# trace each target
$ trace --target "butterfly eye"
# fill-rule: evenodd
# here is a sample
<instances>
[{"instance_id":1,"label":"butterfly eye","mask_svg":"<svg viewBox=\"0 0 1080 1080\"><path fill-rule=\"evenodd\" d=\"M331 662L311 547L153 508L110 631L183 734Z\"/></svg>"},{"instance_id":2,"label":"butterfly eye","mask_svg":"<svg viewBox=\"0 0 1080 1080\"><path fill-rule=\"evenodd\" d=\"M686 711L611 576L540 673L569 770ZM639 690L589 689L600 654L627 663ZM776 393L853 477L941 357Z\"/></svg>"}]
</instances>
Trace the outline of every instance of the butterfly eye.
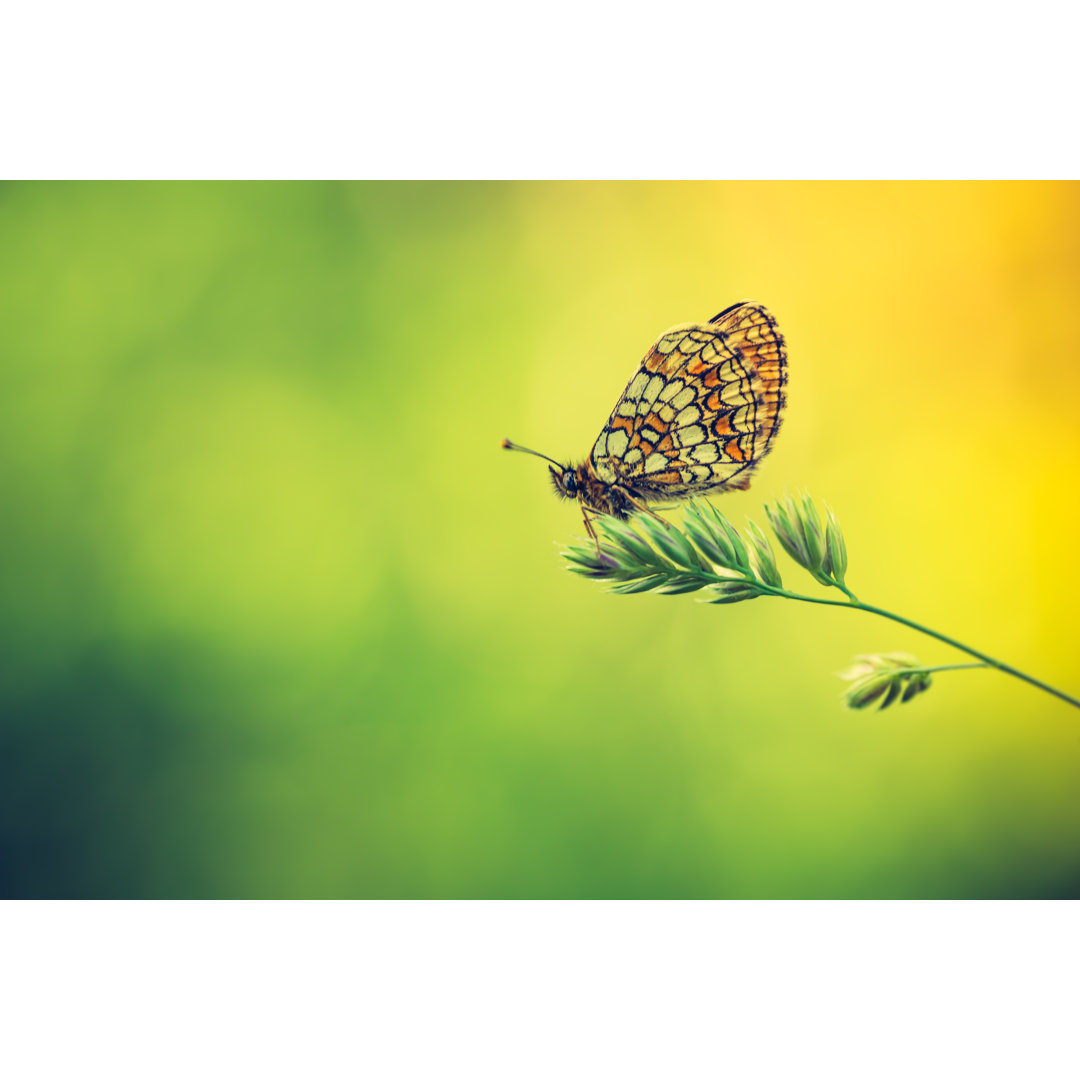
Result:
<instances>
[{"instance_id":1,"label":"butterfly eye","mask_svg":"<svg viewBox=\"0 0 1080 1080\"><path fill-rule=\"evenodd\" d=\"M571 470L565 470L562 477L563 485L568 495L573 496L577 493L577 479L575 473Z\"/></svg>"}]
</instances>

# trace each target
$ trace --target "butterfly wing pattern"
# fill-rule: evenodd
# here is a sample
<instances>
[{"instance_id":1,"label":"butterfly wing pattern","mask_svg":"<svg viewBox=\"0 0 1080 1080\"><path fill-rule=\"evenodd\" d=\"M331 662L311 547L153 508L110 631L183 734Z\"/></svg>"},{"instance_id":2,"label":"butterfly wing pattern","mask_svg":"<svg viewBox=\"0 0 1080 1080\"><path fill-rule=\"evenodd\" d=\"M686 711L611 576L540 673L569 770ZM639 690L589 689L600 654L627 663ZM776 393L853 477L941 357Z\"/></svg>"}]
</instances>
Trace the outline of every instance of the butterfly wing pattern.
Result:
<instances>
[{"instance_id":1,"label":"butterfly wing pattern","mask_svg":"<svg viewBox=\"0 0 1080 1080\"><path fill-rule=\"evenodd\" d=\"M762 305L747 301L730 306L705 324L682 324L663 333L648 352L619 400L590 453L590 463L597 478L606 485L618 485L647 502L749 487L752 472L769 450L780 425L786 379L786 347L773 315Z\"/></svg>"}]
</instances>

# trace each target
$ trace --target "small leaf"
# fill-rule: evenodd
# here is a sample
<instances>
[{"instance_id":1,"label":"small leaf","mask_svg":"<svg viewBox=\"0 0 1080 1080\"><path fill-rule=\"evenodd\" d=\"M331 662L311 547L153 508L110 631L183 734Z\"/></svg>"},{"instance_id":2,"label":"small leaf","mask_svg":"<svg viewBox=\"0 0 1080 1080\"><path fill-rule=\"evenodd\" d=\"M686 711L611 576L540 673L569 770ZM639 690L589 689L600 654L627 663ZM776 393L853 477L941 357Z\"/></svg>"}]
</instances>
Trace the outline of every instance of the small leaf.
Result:
<instances>
[{"instance_id":1,"label":"small leaf","mask_svg":"<svg viewBox=\"0 0 1080 1080\"><path fill-rule=\"evenodd\" d=\"M595 549L591 547L587 549L575 546L571 546L568 550L563 552L563 557L571 564L568 568L573 572L594 578L601 579L613 577L620 568L617 562L611 555L603 553L598 556Z\"/></svg>"},{"instance_id":2,"label":"small leaf","mask_svg":"<svg viewBox=\"0 0 1080 1080\"><path fill-rule=\"evenodd\" d=\"M655 550L635 532L628 523L610 516L605 516L599 520L601 528L611 543L636 557L642 565L655 566L664 562Z\"/></svg>"},{"instance_id":3,"label":"small leaf","mask_svg":"<svg viewBox=\"0 0 1080 1080\"><path fill-rule=\"evenodd\" d=\"M687 565L687 556L681 545L676 541L677 531L663 525L651 518L639 514L634 518L635 523L646 535L650 543L654 545L666 558L672 566L685 569Z\"/></svg>"},{"instance_id":4,"label":"small leaf","mask_svg":"<svg viewBox=\"0 0 1080 1080\"><path fill-rule=\"evenodd\" d=\"M903 678L894 678L889 681L888 689L884 698L879 706L879 711L883 710L891 705L901 693L902 690Z\"/></svg>"},{"instance_id":5,"label":"small leaf","mask_svg":"<svg viewBox=\"0 0 1080 1080\"><path fill-rule=\"evenodd\" d=\"M869 654L856 657L856 662L852 667L841 673L841 677L852 682L843 695L845 702L850 709L862 709L880 700L879 711L888 708L898 701L904 704L930 686L930 676L915 657L906 653L888 653L884 654Z\"/></svg>"},{"instance_id":6,"label":"small leaf","mask_svg":"<svg viewBox=\"0 0 1080 1080\"><path fill-rule=\"evenodd\" d=\"M652 574L636 580L618 583L611 586L610 592L621 594L633 594L651 591L664 584L667 579L664 575Z\"/></svg>"},{"instance_id":7,"label":"small leaf","mask_svg":"<svg viewBox=\"0 0 1080 1080\"><path fill-rule=\"evenodd\" d=\"M850 709L863 709L872 704L888 690L890 680L887 675L875 674L852 685L845 693L845 702Z\"/></svg>"},{"instance_id":8,"label":"small leaf","mask_svg":"<svg viewBox=\"0 0 1080 1080\"><path fill-rule=\"evenodd\" d=\"M687 536L673 525L668 525L668 536L683 553L683 560L682 565L700 570L707 571L709 567Z\"/></svg>"},{"instance_id":9,"label":"small leaf","mask_svg":"<svg viewBox=\"0 0 1080 1080\"><path fill-rule=\"evenodd\" d=\"M656 590L666 595L679 595L700 590L710 583L705 580L688 575L680 575L668 579L662 587Z\"/></svg>"},{"instance_id":10,"label":"small leaf","mask_svg":"<svg viewBox=\"0 0 1080 1080\"><path fill-rule=\"evenodd\" d=\"M724 516L717 511L711 504L707 504L716 525L720 530L732 548L734 560L733 569L750 570L750 561L747 549L737 531Z\"/></svg>"},{"instance_id":11,"label":"small leaf","mask_svg":"<svg viewBox=\"0 0 1080 1080\"><path fill-rule=\"evenodd\" d=\"M825 572L840 585L844 585L848 561L846 545L840 526L834 511L826 504L826 555L824 565Z\"/></svg>"},{"instance_id":12,"label":"small leaf","mask_svg":"<svg viewBox=\"0 0 1080 1080\"><path fill-rule=\"evenodd\" d=\"M803 494L796 511L801 528L808 557L808 569L817 576L821 573L825 549L823 532L817 508L809 494Z\"/></svg>"},{"instance_id":13,"label":"small leaf","mask_svg":"<svg viewBox=\"0 0 1080 1080\"><path fill-rule=\"evenodd\" d=\"M621 570L637 572L647 568L648 564L644 563L635 553L624 548L604 545L602 551L610 556L618 565Z\"/></svg>"},{"instance_id":14,"label":"small leaf","mask_svg":"<svg viewBox=\"0 0 1080 1080\"><path fill-rule=\"evenodd\" d=\"M846 548L834 513L826 506L826 523L823 527L821 515L809 494L803 494L797 499L788 493L782 498L764 508L771 527L783 550L799 565L808 571L820 583L827 586L842 586L847 564Z\"/></svg>"},{"instance_id":15,"label":"small leaf","mask_svg":"<svg viewBox=\"0 0 1080 1080\"><path fill-rule=\"evenodd\" d=\"M711 604L727 604L755 598L761 595L760 590L752 583L742 580L735 580L713 586L715 597L707 602Z\"/></svg>"},{"instance_id":16,"label":"small leaf","mask_svg":"<svg viewBox=\"0 0 1080 1080\"><path fill-rule=\"evenodd\" d=\"M778 588L782 588L782 580L777 568L774 556L767 537L757 524L748 520L746 531L747 537L754 553L757 572L760 580L769 585Z\"/></svg>"},{"instance_id":17,"label":"small leaf","mask_svg":"<svg viewBox=\"0 0 1080 1080\"><path fill-rule=\"evenodd\" d=\"M684 519L688 533L703 552L718 565L730 569L740 569L734 549L726 533L719 527L714 515L710 514L703 505L695 501L689 507Z\"/></svg>"},{"instance_id":18,"label":"small leaf","mask_svg":"<svg viewBox=\"0 0 1080 1080\"><path fill-rule=\"evenodd\" d=\"M808 566L808 557L800 531L793 525L789 505L793 506L789 496L784 502L778 501L771 505L766 504L764 508L768 521L782 548L797 564L805 568Z\"/></svg>"},{"instance_id":19,"label":"small leaf","mask_svg":"<svg viewBox=\"0 0 1080 1080\"><path fill-rule=\"evenodd\" d=\"M901 703L906 703L918 694L928 689L932 679L927 671L910 678L901 698Z\"/></svg>"},{"instance_id":20,"label":"small leaf","mask_svg":"<svg viewBox=\"0 0 1080 1080\"><path fill-rule=\"evenodd\" d=\"M731 553L722 548L715 535L708 532L688 517L684 524L686 532L705 558L718 565L728 568L733 561Z\"/></svg>"}]
</instances>

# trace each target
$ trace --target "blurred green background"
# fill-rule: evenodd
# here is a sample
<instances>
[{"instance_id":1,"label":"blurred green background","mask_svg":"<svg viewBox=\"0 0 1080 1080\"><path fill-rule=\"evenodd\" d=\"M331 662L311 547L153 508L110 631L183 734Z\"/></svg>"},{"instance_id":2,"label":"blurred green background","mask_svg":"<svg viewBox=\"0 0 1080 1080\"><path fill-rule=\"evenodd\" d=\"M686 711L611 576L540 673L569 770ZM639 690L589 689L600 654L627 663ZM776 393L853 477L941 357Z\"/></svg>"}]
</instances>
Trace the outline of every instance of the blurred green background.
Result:
<instances>
[{"instance_id":1,"label":"blurred green background","mask_svg":"<svg viewBox=\"0 0 1080 1080\"><path fill-rule=\"evenodd\" d=\"M752 489L717 501L737 523L787 487L804 487L835 506L848 537L851 585L862 597L945 631L1077 694L1078 599L1080 185L1003 183L39 184L0 187L0 880L5 897L1054 897L1080 895L1080 712L1001 674L979 671L944 675L914 704L879 715L844 711L836 672L857 652L906 649L933 664L964 657L872 616L766 599L716 608L682 597L615 597L563 571L558 546L581 532L579 513L552 497L543 462L498 450L504 434L560 458L583 457L638 361L660 331L750 296L771 307L788 339L791 370L786 424ZM817 587L786 561L785 578L811 592Z\"/></svg>"}]
</instances>

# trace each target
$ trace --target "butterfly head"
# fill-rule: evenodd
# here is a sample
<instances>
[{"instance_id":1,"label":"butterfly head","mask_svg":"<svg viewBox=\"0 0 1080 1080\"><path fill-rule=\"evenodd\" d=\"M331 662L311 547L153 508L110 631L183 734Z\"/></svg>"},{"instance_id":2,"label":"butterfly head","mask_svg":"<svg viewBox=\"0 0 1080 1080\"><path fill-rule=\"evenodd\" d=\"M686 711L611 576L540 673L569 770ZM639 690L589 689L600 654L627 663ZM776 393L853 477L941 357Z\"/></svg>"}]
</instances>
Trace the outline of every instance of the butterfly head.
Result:
<instances>
[{"instance_id":1,"label":"butterfly head","mask_svg":"<svg viewBox=\"0 0 1080 1080\"><path fill-rule=\"evenodd\" d=\"M582 487L577 470L570 467L548 467L556 493L565 498L572 499L578 499Z\"/></svg>"},{"instance_id":2,"label":"butterfly head","mask_svg":"<svg viewBox=\"0 0 1080 1080\"><path fill-rule=\"evenodd\" d=\"M503 449L520 451L539 457L549 462L549 470L556 493L564 498L577 499L582 489L582 480L579 474L580 470L567 465L563 465L546 455L514 443L507 439L503 439L502 444Z\"/></svg>"}]
</instances>

